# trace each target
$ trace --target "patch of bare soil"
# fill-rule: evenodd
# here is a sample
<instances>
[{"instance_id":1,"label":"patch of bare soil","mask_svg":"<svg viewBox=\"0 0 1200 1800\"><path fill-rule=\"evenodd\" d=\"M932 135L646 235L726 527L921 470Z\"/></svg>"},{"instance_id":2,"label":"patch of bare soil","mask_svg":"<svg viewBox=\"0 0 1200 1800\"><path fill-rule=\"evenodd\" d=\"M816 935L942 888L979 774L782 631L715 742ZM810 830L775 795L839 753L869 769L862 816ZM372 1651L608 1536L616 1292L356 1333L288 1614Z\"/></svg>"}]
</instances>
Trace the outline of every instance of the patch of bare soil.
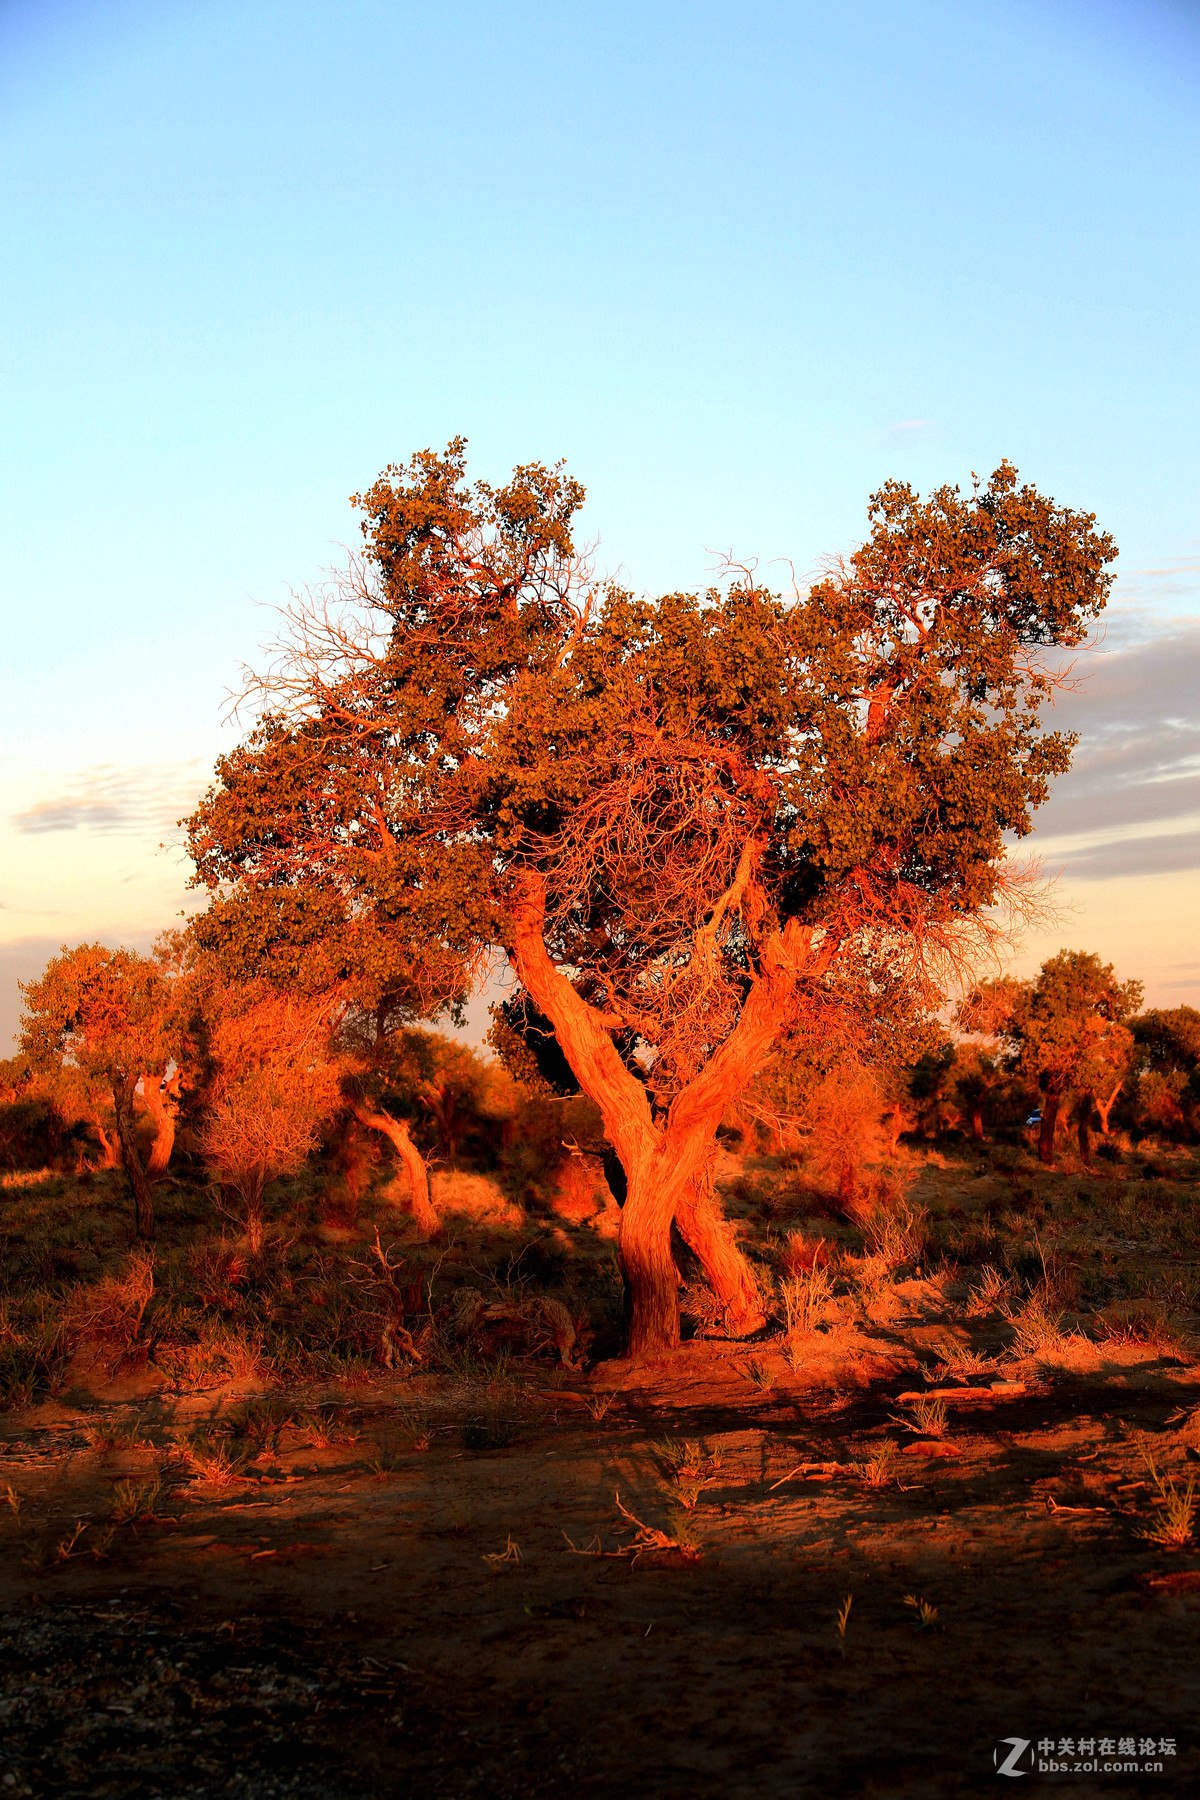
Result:
<instances>
[{"instance_id":1,"label":"patch of bare soil","mask_svg":"<svg viewBox=\"0 0 1200 1800\"><path fill-rule=\"evenodd\" d=\"M1077 1793L1196 1792L1200 1552L1151 1539L1197 1460L1200 1366L1135 1346L1082 1358L1080 1368L1027 1363L939 1385L913 1373L936 1298L916 1282L893 1293L870 1347L819 1339L794 1370L778 1347L695 1342L650 1368L605 1364L594 1375L482 1385L422 1374L339 1392L277 1391L256 1411L230 1392L48 1406L3 1421L0 1496L6 1491L0 1653L4 1794L132 1796L566 1795L750 1796L973 1794L996 1785L1000 1739L1059 1744L1151 1739L1162 1773L1031 1774L1031 1788L1058 1778ZM986 1346L989 1324L958 1317L955 1337Z\"/></svg>"}]
</instances>

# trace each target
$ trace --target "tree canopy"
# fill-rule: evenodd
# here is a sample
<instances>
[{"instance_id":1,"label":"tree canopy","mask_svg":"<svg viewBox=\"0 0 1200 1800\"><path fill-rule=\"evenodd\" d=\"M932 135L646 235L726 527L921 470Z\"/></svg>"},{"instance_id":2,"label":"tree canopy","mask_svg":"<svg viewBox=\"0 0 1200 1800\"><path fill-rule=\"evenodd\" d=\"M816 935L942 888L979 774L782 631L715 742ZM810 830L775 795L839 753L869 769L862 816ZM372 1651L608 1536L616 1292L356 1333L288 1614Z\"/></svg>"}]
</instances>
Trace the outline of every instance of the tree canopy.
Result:
<instances>
[{"instance_id":1,"label":"tree canopy","mask_svg":"<svg viewBox=\"0 0 1200 1800\"><path fill-rule=\"evenodd\" d=\"M271 665L247 687L261 717L188 824L198 876L214 896L203 930L249 971L293 982L341 984L361 1000L400 990L415 1013L456 999L499 946L585 1092L598 1104L629 1183L621 1239L635 1350L673 1342L678 1330L669 1230L674 1219L739 1329L759 1318L753 1279L712 1205L711 1160L720 1113L800 1014L844 1032L855 1012L921 1011L1005 890L1004 835L1024 836L1074 740L1045 728L1039 712L1058 678L1053 653L1082 643L1107 594L1115 548L1090 515L1056 506L1002 464L987 484L920 497L904 483L888 483L871 499L867 543L807 592L772 593L747 566L706 591L645 598L595 578L572 538L584 490L560 466L522 465L503 488L466 480L464 442L456 439L442 456L426 450L358 496L364 549L326 589L297 599Z\"/></svg>"},{"instance_id":2,"label":"tree canopy","mask_svg":"<svg viewBox=\"0 0 1200 1800\"><path fill-rule=\"evenodd\" d=\"M1139 981L1118 982L1113 967L1092 953L1064 950L1046 961L1034 981L1005 980L982 985L960 1010L960 1023L998 1038L1006 1046L1009 1064L1044 1092L1040 1153L1043 1161L1051 1162L1058 1109L1066 1092L1078 1089L1087 1107L1081 1122L1084 1144L1091 1107L1122 1083L1134 1042L1127 1023L1141 1003L1143 988Z\"/></svg>"},{"instance_id":3,"label":"tree canopy","mask_svg":"<svg viewBox=\"0 0 1200 1800\"><path fill-rule=\"evenodd\" d=\"M163 1123L159 1133L168 1157L173 1129L159 1098L159 1085L172 1061L181 1060L188 1037L186 1010L179 1005L175 985L163 961L123 949L112 951L99 943L63 949L48 965L39 980L22 986L21 1050L37 1067L64 1066L86 1085L102 1088L111 1096L125 1169L133 1192L138 1235L153 1235L153 1204L146 1174L162 1173L153 1158L148 1172L143 1166L133 1127L133 1097L140 1079L150 1108Z\"/></svg>"}]
</instances>

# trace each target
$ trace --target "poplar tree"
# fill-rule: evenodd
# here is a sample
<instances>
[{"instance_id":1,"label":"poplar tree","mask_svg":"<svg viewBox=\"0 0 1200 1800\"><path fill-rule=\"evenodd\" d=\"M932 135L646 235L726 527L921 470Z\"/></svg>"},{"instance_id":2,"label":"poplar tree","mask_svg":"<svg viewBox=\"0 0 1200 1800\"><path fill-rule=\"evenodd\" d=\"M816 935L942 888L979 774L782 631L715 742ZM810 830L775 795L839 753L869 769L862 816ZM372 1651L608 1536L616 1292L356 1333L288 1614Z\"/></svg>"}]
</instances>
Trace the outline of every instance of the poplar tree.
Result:
<instances>
[{"instance_id":1,"label":"poplar tree","mask_svg":"<svg viewBox=\"0 0 1200 1800\"><path fill-rule=\"evenodd\" d=\"M987 483L920 496L890 481L870 501L866 543L806 592L774 593L743 567L709 590L644 597L595 579L573 536L585 491L561 466L523 465L503 487L467 482L463 440L389 468L355 502L362 515L363 548L325 588L296 598L270 664L246 689L260 716L188 824L198 877L214 894L210 932L283 980L339 982L362 1006L406 980L414 1016L457 991L500 953L526 999L548 1023L578 1085L597 1105L626 1190L619 1245L629 1296L628 1350L639 1355L679 1341L672 1222L700 1261L734 1334L763 1322L758 1288L713 1195L717 1123L788 1029L836 1030L848 1007L927 1007L1006 892L1004 834L1024 835L1074 741L1045 728L1039 714L1057 679L1055 652L1082 643L1107 594L1115 548L1090 515L1058 507L1002 465Z\"/></svg>"}]
</instances>

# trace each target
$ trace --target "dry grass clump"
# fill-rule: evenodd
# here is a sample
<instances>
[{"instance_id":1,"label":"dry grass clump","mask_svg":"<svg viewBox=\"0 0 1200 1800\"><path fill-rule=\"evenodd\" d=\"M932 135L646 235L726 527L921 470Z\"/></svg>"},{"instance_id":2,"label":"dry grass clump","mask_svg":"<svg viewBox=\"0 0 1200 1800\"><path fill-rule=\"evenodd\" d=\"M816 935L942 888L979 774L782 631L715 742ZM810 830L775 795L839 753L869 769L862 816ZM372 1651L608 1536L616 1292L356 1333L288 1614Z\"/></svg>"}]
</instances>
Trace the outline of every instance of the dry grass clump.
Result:
<instances>
[{"instance_id":1,"label":"dry grass clump","mask_svg":"<svg viewBox=\"0 0 1200 1800\"><path fill-rule=\"evenodd\" d=\"M1160 1471L1151 1453L1143 1446L1142 1457L1157 1491L1156 1515L1139 1533L1145 1540L1165 1549L1181 1549L1192 1542L1197 1505L1195 1473L1190 1474L1182 1490L1177 1487L1174 1477Z\"/></svg>"},{"instance_id":2,"label":"dry grass clump","mask_svg":"<svg viewBox=\"0 0 1200 1800\"><path fill-rule=\"evenodd\" d=\"M992 1265L985 1265L981 1271L979 1282L969 1288L966 1310L967 1316L978 1317L997 1311L1011 1291L1011 1280L1000 1274Z\"/></svg>"},{"instance_id":3,"label":"dry grass clump","mask_svg":"<svg viewBox=\"0 0 1200 1800\"><path fill-rule=\"evenodd\" d=\"M1097 1337L1103 1343L1124 1347L1144 1347L1162 1356L1184 1357L1195 1350L1190 1335L1171 1320L1161 1306L1152 1301L1115 1302L1094 1315L1093 1324Z\"/></svg>"},{"instance_id":4,"label":"dry grass clump","mask_svg":"<svg viewBox=\"0 0 1200 1800\"><path fill-rule=\"evenodd\" d=\"M864 1222L864 1238L869 1257L880 1258L890 1273L902 1267L919 1265L923 1259L929 1239L928 1216L925 1208L900 1201L894 1207L876 1206Z\"/></svg>"},{"instance_id":5,"label":"dry grass clump","mask_svg":"<svg viewBox=\"0 0 1200 1800\"><path fill-rule=\"evenodd\" d=\"M802 1230L794 1230L785 1236L778 1250L778 1265L788 1277L797 1278L807 1276L816 1266L830 1263L830 1247L828 1241L818 1235L806 1239Z\"/></svg>"},{"instance_id":6,"label":"dry grass clump","mask_svg":"<svg viewBox=\"0 0 1200 1800\"><path fill-rule=\"evenodd\" d=\"M817 1329L827 1318L833 1297L833 1284L829 1270L818 1264L810 1268L807 1274L784 1277L779 1286L779 1298L782 1307L786 1339L790 1342Z\"/></svg>"},{"instance_id":7,"label":"dry grass clump","mask_svg":"<svg viewBox=\"0 0 1200 1800\"><path fill-rule=\"evenodd\" d=\"M359 1434L353 1426L347 1408L333 1403L323 1403L312 1410L302 1413L297 1421L297 1428L302 1432L313 1447L323 1449L339 1444L351 1444L357 1441Z\"/></svg>"},{"instance_id":8,"label":"dry grass clump","mask_svg":"<svg viewBox=\"0 0 1200 1800\"><path fill-rule=\"evenodd\" d=\"M833 1277L829 1269L821 1263L814 1263L805 1274L786 1277L779 1284L778 1297L783 1317L784 1352L793 1373L799 1368L806 1345L818 1331L827 1330L837 1314L838 1304L833 1295Z\"/></svg>"},{"instance_id":9,"label":"dry grass clump","mask_svg":"<svg viewBox=\"0 0 1200 1800\"><path fill-rule=\"evenodd\" d=\"M162 1495L163 1485L161 1475L151 1479L138 1481L131 1479L118 1482L114 1488L109 1514L112 1525L134 1524L154 1517L157 1505Z\"/></svg>"},{"instance_id":10,"label":"dry grass clump","mask_svg":"<svg viewBox=\"0 0 1200 1800\"><path fill-rule=\"evenodd\" d=\"M891 1422L903 1429L923 1437L943 1438L947 1431L947 1409L944 1400L933 1398L921 1398L908 1403L910 1409L908 1415L889 1415Z\"/></svg>"},{"instance_id":11,"label":"dry grass clump","mask_svg":"<svg viewBox=\"0 0 1200 1800\"><path fill-rule=\"evenodd\" d=\"M197 1341L189 1344L176 1345L159 1353L159 1360L175 1376L190 1385L200 1385L214 1377L223 1382L254 1381L264 1379L270 1370L262 1332L219 1322L202 1325Z\"/></svg>"},{"instance_id":12,"label":"dry grass clump","mask_svg":"<svg viewBox=\"0 0 1200 1800\"><path fill-rule=\"evenodd\" d=\"M936 1626L940 1610L923 1598L911 1594L904 1597L904 1605L912 1610L914 1627L919 1630L928 1630Z\"/></svg>"},{"instance_id":13,"label":"dry grass clump","mask_svg":"<svg viewBox=\"0 0 1200 1800\"><path fill-rule=\"evenodd\" d=\"M226 1437L217 1433L200 1432L181 1442L177 1449L177 1453L195 1482L221 1487L231 1485L242 1478L242 1473L247 1457L247 1452L235 1453Z\"/></svg>"},{"instance_id":14,"label":"dry grass clump","mask_svg":"<svg viewBox=\"0 0 1200 1800\"><path fill-rule=\"evenodd\" d=\"M1034 1290L1019 1308L1006 1304L999 1308L1014 1330L1013 1348L1018 1355L1026 1357L1051 1358L1083 1343L1078 1334L1063 1332L1062 1327L1062 1314L1053 1309L1044 1292Z\"/></svg>"},{"instance_id":15,"label":"dry grass clump","mask_svg":"<svg viewBox=\"0 0 1200 1800\"><path fill-rule=\"evenodd\" d=\"M124 1270L90 1285L80 1284L71 1291L63 1310L62 1320L65 1331L73 1338L104 1341L128 1350L139 1338L145 1313L155 1290L154 1253L150 1248L138 1248L129 1253Z\"/></svg>"},{"instance_id":16,"label":"dry grass clump","mask_svg":"<svg viewBox=\"0 0 1200 1800\"><path fill-rule=\"evenodd\" d=\"M101 1421L85 1427L84 1435L89 1447L106 1451L151 1448L150 1440L142 1435L142 1420L139 1415L123 1425L114 1419Z\"/></svg>"},{"instance_id":17,"label":"dry grass clump","mask_svg":"<svg viewBox=\"0 0 1200 1800\"><path fill-rule=\"evenodd\" d=\"M713 1452L699 1440L664 1440L657 1448L659 1462L669 1490L680 1505L688 1512L694 1509L702 1491L714 1482L720 1469L722 1459L719 1452Z\"/></svg>"},{"instance_id":18,"label":"dry grass clump","mask_svg":"<svg viewBox=\"0 0 1200 1800\"><path fill-rule=\"evenodd\" d=\"M934 1366L935 1377L940 1380L945 1379L967 1381L994 1373L996 1367L995 1360L962 1345L947 1341L937 1347L938 1360Z\"/></svg>"},{"instance_id":19,"label":"dry grass clump","mask_svg":"<svg viewBox=\"0 0 1200 1800\"><path fill-rule=\"evenodd\" d=\"M295 1410L279 1399L252 1400L238 1413L233 1416L230 1423L233 1434L257 1450L272 1452L276 1450L283 1432L295 1422Z\"/></svg>"},{"instance_id":20,"label":"dry grass clump","mask_svg":"<svg viewBox=\"0 0 1200 1800\"><path fill-rule=\"evenodd\" d=\"M203 1243L193 1249L188 1258L187 1269L190 1283L198 1301L203 1307L218 1310L230 1310L237 1306L239 1298L238 1291L246 1281L251 1266L245 1252L226 1242L223 1234L217 1242Z\"/></svg>"},{"instance_id":21,"label":"dry grass clump","mask_svg":"<svg viewBox=\"0 0 1200 1800\"><path fill-rule=\"evenodd\" d=\"M898 1480L899 1447L892 1439L885 1439L873 1448L863 1460L850 1463L851 1472L868 1487L881 1490Z\"/></svg>"}]
</instances>

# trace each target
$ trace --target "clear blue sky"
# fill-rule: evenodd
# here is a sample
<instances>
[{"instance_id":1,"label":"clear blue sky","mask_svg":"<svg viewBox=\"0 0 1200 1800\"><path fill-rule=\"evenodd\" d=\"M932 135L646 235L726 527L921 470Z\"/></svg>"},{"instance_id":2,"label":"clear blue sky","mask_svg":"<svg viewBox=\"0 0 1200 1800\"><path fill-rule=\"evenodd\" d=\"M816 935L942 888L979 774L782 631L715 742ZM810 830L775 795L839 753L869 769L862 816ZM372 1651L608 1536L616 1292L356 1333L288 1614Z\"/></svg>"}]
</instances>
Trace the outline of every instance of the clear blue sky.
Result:
<instances>
[{"instance_id":1,"label":"clear blue sky","mask_svg":"<svg viewBox=\"0 0 1200 1800\"><path fill-rule=\"evenodd\" d=\"M356 529L346 499L390 460L463 431L479 473L563 455L590 488L586 525L635 587L697 585L713 549L792 558L802 573L862 534L866 494L892 473L925 485L988 471L1004 455L1060 500L1095 510L1121 543L1126 619L1194 619L1200 566L1200 6L1178 0L816 4L434 5L8 1L0 4L0 602L5 620L0 726L6 793L0 836L0 942L33 957L63 936L142 934L177 900L179 868L151 855L175 796L196 788L220 743L220 696L270 624L256 606L315 576Z\"/></svg>"}]
</instances>

